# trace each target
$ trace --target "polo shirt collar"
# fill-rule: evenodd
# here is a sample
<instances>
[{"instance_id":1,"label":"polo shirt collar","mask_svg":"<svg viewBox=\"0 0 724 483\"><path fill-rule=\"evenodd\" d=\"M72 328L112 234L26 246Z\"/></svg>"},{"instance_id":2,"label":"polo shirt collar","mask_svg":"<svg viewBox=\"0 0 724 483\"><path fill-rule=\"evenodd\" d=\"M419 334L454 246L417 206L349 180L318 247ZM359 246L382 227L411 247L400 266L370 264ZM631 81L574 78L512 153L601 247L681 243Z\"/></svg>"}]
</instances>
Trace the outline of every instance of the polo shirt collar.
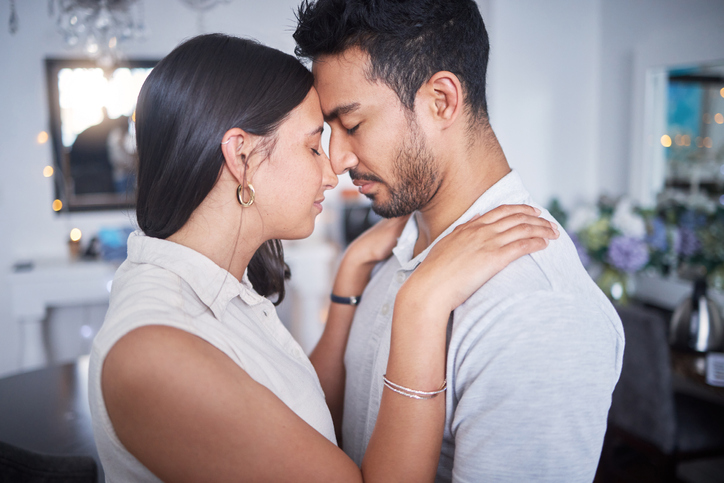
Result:
<instances>
[{"instance_id":1,"label":"polo shirt collar","mask_svg":"<svg viewBox=\"0 0 724 483\"><path fill-rule=\"evenodd\" d=\"M267 300L254 290L245 271L241 283L226 270L220 267L207 257L192 249L170 241L147 236L142 231L138 230L130 234L128 241L128 261L135 263L145 263L157 266L167 270L175 274L185 281L204 304L214 313L215 317L220 319L232 299L238 296L248 305L252 306Z\"/></svg>"},{"instance_id":2,"label":"polo shirt collar","mask_svg":"<svg viewBox=\"0 0 724 483\"><path fill-rule=\"evenodd\" d=\"M418 223L419 212L415 212L406 223L396 246L393 250L393 254L397 259L402 269L407 270L414 270L426 257L429 252L439 241L450 233L458 226L470 220L476 215L485 213L503 204L521 203L528 199L529 194L516 171L512 170L487 190L452 224L423 251L413 258L414 247L419 234Z\"/></svg>"}]
</instances>

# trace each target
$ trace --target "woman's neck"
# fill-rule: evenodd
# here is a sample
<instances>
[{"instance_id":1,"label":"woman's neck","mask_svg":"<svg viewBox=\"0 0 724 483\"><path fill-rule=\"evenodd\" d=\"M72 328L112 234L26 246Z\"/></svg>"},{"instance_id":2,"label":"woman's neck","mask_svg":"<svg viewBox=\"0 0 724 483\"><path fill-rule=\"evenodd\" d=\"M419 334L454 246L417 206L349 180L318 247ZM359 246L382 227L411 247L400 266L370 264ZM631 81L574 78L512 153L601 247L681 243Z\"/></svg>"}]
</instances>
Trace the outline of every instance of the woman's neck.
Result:
<instances>
[{"instance_id":1,"label":"woman's neck","mask_svg":"<svg viewBox=\"0 0 724 483\"><path fill-rule=\"evenodd\" d=\"M245 210L232 198L225 196L220 201L213 191L220 186L216 186L212 192L193 213L184 226L168 238L168 240L195 250L210 259L220 267L230 272L237 280L241 280L251 258L264 241L257 234L261 231L254 229L257 224L254 210Z\"/></svg>"}]
</instances>

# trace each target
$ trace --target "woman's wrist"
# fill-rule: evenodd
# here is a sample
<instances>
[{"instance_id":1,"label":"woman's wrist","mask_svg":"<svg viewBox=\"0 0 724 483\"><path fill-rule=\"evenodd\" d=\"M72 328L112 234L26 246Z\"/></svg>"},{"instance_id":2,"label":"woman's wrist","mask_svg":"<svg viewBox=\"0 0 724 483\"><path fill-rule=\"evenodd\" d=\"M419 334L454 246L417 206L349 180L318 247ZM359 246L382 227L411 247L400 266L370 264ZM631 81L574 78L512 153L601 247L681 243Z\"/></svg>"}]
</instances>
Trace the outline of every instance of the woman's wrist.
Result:
<instances>
[{"instance_id":1,"label":"woman's wrist","mask_svg":"<svg viewBox=\"0 0 724 483\"><path fill-rule=\"evenodd\" d=\"M441 288L438 284L429 283L427 279L421 277L415 272L408 279L398 291L395 301L395 312L414 312L418 314L423 314L433 320L444 320L446 321L452 309L449 306Z\"/></svg>"}]
</instances>

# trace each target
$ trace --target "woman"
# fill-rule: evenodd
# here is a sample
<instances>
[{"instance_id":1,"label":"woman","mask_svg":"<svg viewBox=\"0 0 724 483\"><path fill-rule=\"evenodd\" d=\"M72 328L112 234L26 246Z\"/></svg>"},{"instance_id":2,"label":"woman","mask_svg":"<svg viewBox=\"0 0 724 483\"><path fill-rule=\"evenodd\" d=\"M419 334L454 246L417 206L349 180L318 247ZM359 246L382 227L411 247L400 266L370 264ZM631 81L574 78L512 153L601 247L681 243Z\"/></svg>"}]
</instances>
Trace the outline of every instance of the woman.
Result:
<instances>
[{"instance_id":1,"label":"woman","mask_svg":"<svg viewBox=\"0 0 724 483\"><path fill-rule=\"evenodd\" d=\"M391 352L386 376L389 383L362 471L337 447L332 419L320 381L328 388L335 386L354 307L334 305L319 348L313 353L314 367L279 321L269 297L283 298L286 270L279 240L310 236L326 191L338 182L320 145L323 120L311 73L292 57L250 41L221 35L206 35L184 42L157 65L140 91L136 115L139 162L137 216L140 229L129 238L128 257L114 278L109 311L91 352L90 397L96 441L108 481L404 481L432 480L442 437L444 397L433 397L444 390L445 333L450 311L512 259L544 247L556 232L528 206L505 207L470 222L442 240L404 286L395 303ZM388 257L405 220L391 220L380 223L348 247L333 287L337 296L360 295L375 263ZM456 278L455 288L436 281Z\"/></svg>"}]
</instances>

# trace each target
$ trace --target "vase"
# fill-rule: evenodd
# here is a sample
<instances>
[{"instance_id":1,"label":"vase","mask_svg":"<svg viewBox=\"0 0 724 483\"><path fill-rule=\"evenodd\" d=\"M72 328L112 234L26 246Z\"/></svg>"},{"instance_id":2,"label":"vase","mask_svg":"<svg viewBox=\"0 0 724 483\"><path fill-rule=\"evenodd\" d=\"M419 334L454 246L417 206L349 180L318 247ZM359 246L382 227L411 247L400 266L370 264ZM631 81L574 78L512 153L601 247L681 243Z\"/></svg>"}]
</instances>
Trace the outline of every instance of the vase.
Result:
<instances>
[{"instance_id":1,"label":"vase","mask_svg":"<svg viewBox=\"0 0 724 483\"><path fill-rule=\"evenodd\" d=\"M627 305L630 300L631 291L632 287L629 275L610 266L606 266L600 276L597 278L596 283L610 300L621 305Z\"/></svg>"}]
</instances>

